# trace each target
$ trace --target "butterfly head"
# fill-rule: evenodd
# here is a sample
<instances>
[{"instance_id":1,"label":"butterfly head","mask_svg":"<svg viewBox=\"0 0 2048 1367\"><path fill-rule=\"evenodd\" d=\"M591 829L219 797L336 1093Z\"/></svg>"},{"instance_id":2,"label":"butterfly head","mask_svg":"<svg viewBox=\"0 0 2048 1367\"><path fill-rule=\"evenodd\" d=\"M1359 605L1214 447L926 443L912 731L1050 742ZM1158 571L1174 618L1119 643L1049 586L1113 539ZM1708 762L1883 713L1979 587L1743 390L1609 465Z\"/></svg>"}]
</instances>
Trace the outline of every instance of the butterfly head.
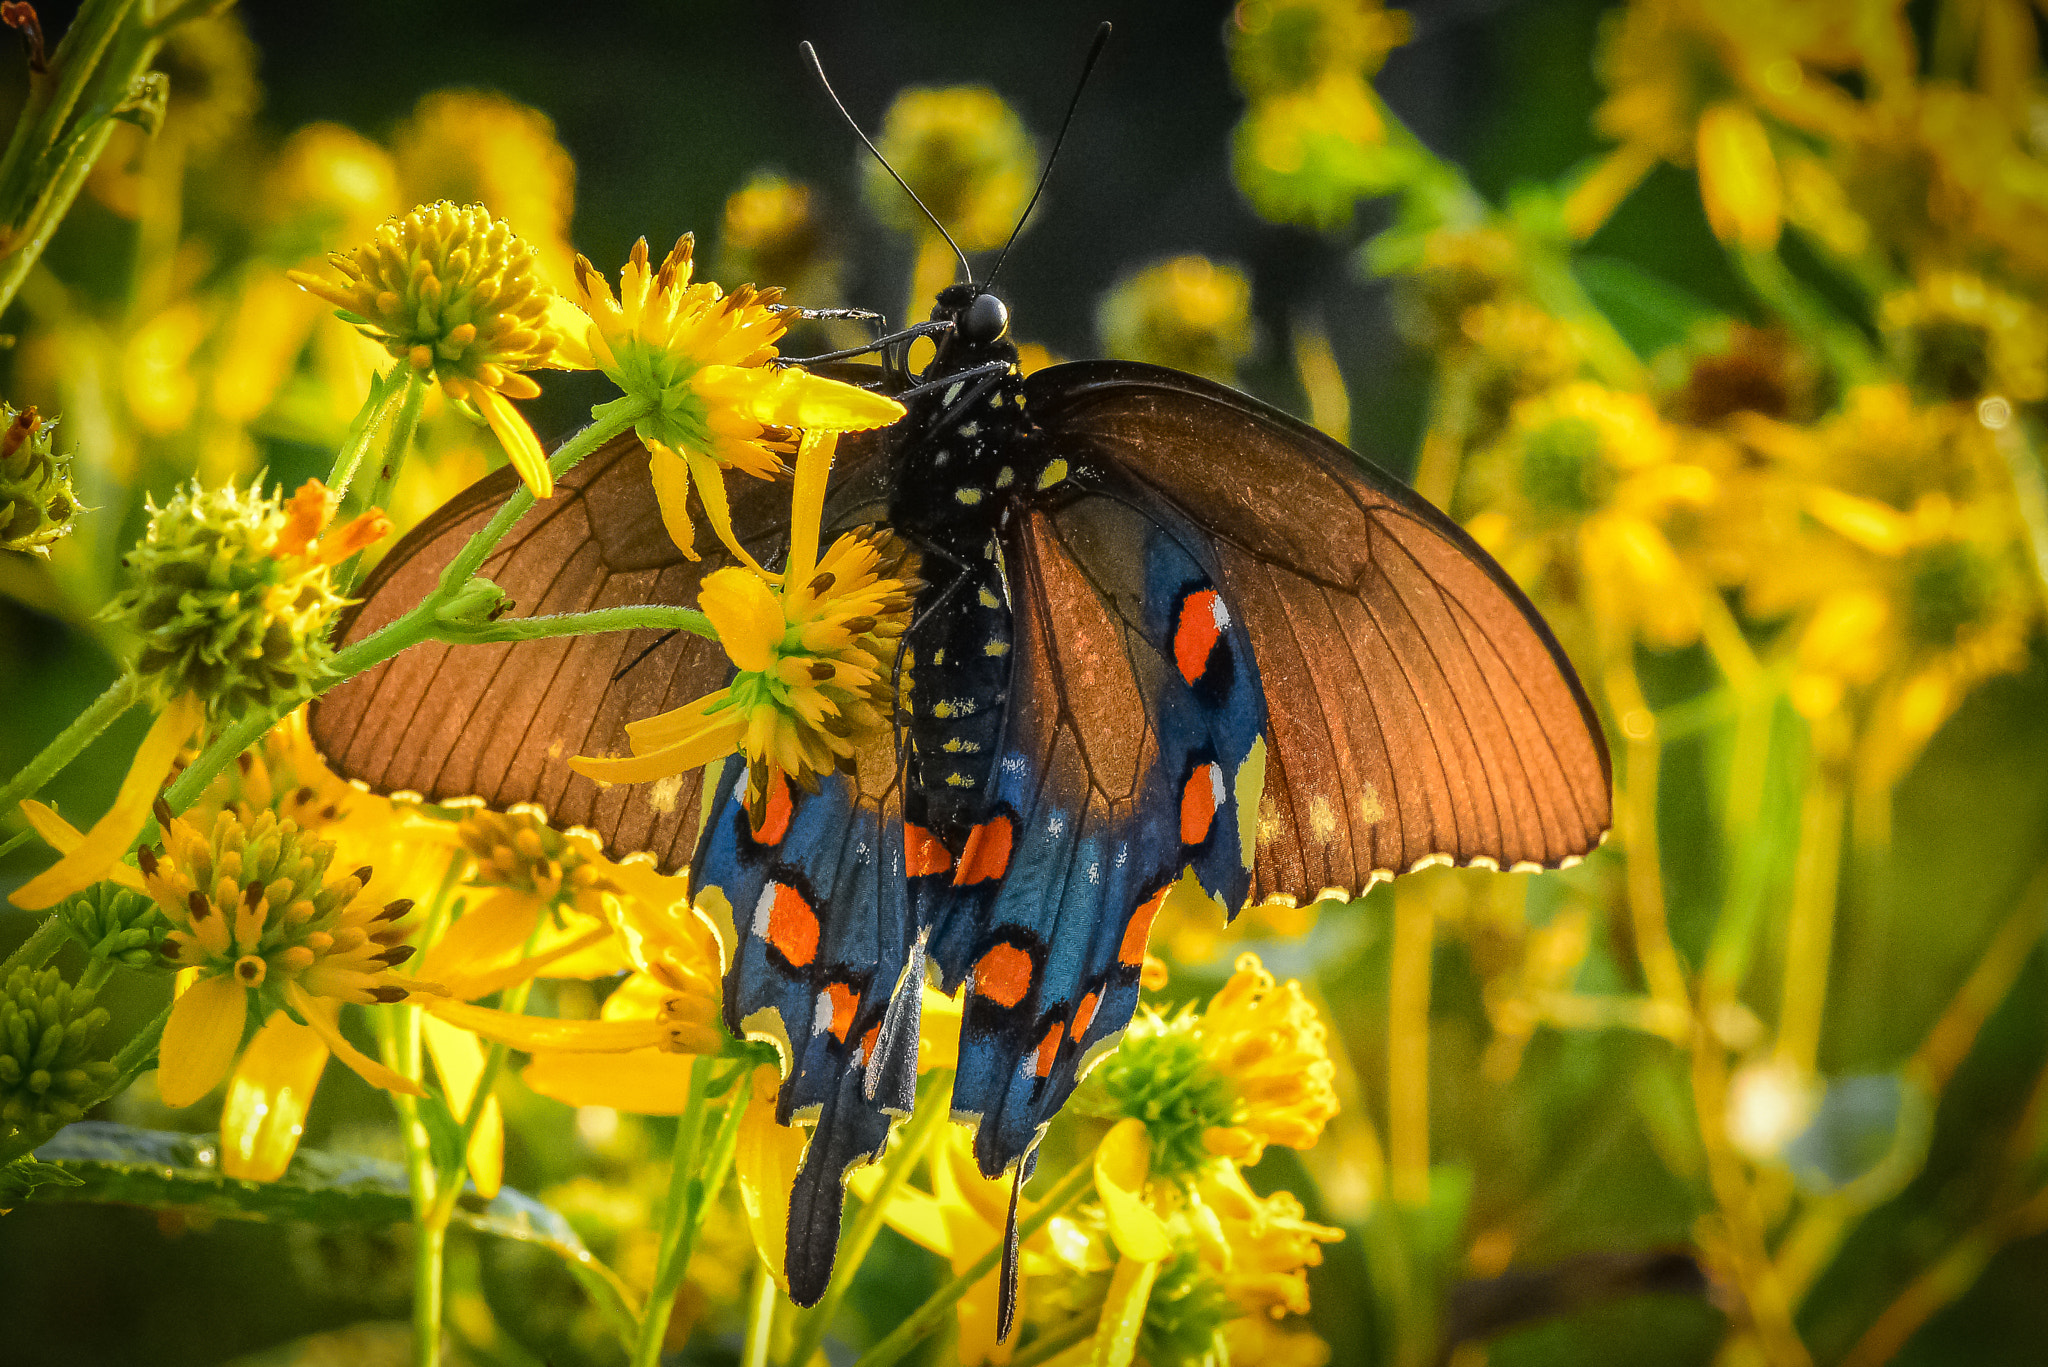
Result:
<instances>
[{"instance_id":1,"label":"butterfly head","mask_svg":"<svg viewBox=\"0 0 2048 1367\"><path fill-rule=\"evenodd\" d=\"M934 322L951 323L951 331L940 340L941 359L953 366L982 362L1010 351L1008 343L1010 321L1007 307L999 297L977 284L951 284L938 294L931 317Z\"/></svg>"}]
</instances>

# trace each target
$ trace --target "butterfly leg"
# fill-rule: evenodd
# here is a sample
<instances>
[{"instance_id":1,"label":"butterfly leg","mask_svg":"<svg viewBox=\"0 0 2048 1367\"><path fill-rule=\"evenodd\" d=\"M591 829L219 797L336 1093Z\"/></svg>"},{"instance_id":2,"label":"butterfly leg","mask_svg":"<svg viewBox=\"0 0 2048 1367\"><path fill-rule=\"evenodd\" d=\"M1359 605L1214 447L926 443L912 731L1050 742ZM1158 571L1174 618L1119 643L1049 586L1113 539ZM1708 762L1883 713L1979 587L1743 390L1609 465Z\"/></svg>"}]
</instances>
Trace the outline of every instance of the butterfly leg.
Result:
<instances>
[{"instance_id":1,"label":"butterfly leg","mask_svg":"<svg viewBox=\"0 0 2048 1367\"><path fill-rule=\"evenodd\" d=\"M855 358L896 348L905 348L916 340L951 331L952 323L928 321L910 326L897 332L879 337L865 345L804 357L777 357L771 363L780 366L806 366ZM879 314L867 314L868 318L881 318ZM847 311L848 316L866 311ZM824 316L820 314L806 314L811 317Z\"/></svg>"}]
</instances>

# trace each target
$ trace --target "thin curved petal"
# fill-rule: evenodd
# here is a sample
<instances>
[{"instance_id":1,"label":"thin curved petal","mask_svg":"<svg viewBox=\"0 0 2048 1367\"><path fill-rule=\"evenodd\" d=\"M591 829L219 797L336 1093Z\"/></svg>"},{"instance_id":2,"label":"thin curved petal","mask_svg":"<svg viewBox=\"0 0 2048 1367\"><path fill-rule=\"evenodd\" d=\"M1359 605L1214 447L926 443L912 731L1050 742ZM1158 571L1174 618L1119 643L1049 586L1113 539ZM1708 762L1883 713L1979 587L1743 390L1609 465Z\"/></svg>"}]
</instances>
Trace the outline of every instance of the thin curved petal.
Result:
<instances>
[{"instance_id":1,"label":"thin curved petal","mask_svg":"<svg viewBox=\"0 0 2048 1367\"><path fill-rule=\"evenodd\" d=\"M300 1140L307 1111L331 1052L318 1033L277 1011L257 1033L233 1073L221 1120L221 1169L228 1177L261 1182L275 1181L285 1172Z\"/></svg>"},{"instance_id":2,"label":"thin curved petal","mask_svg":"<svg viewBox=\"0 0 2048 1367\"><path fill-rule=\"evenodd\" d=\"M810 581L815 571L819 546L819 533L826 490L836 451L837 434L823 429L805 431L794 466L790 543L785 572L792 586L800 586Z\"/></svg>"},{"instance_id":3,"label":"thin curved petal","mask_svg":"<svg viewBox=\"0 0 2048 1367\"><path fill-rule=\"evenodd\" d=\"M511 463L536 499L551 498L554 488L554 479L545 454L527 421L504 396L485 386L477 385L471 397L499 439Z\"/></svg>"},{"instance_id":4,"label":"thin curved petal","mask_svg":"<svg viewBox=\"0 0 2048 1367\"><path fill-rule=\"evenodd\" d=\"M775 580L779 577L764 569L738 541L732 527L731 513L721 466L709 456L688 450L684 455L704 506L707 518L721 541L741 563L765 579Z\"/></svg>"},{"instance_id":5,"label":"thin curved petal","mask_svg":"<svg viewBox=\"0 0 2048 1367\"><path fill-rule=\"evenodd\" d=\"M85 835L67 822L53 809L40 802L25 798L19 805L24 817L40 838L61 855L70 853L86 839ZM147 894L147 888L138 870L124 862L117 862L107 871L106 878L127 889Z\"/></svg>"},{"instance_id":6,"label":"thin curved petal","mask_svg":"<svg viewBox=\"0 0 2048 1367\"><path fill-rule=\"evenodd\" d=\"M430 1014L422 1014L421 1022L426 1047L457 1121L467 1117L486 1063L485 1053L476 1036L451 1025ZM466 1152L467 1164L481 1196L494 1198L502 1184L503 1146L502 1114L495 1097L487 1096Z\"/></svg>"},{"instance_id":7,"label":"thin curved petal","mask_svg":"<svg viewBox=\"0 0 2048 1367\"><path fill-rule=\"evenodd\" d=\"M767 581L745 570L727 567L706 577L699 591L699 606L719 635L721 645L740 670L752 672L766 671L775 661L775 649L788 629L783 607Z\"/></svg>"},{"instance_id":8,"label":"thin curved petal","mask_svg":"<svg viewBox=\"0 0 2048 1367\"><path fill-rule=\"evenodd\" d=\"M204 702L189 692L174 699L155 720L139 748L110 809L59 862L15 890L8 900L23 910L42 910L107 876L124 855L147 820L152 805L182 747L204 721Z\"/></svg>"},{"instance_id":9,"label":"thin curved petal","mask_svg":"<svg viewBox=\"0 0 2048 1367\"><path fill-rule=\"evenodd\" d=\"M338 1010L334 1019L321 1009L321 1003L295 982L287 982L284 988L285 999L325 1041L335 1057L370 1083L385 1090L417 1096L427 1095L419 1084L362 1053L346 1040L338 1027Z\"/></svg>"},{"instance_id":10,"label":"thin curved petal","mask_svg":"<svg viewBox=\"0 0 2048 1367\"><path fill-rule=\"evenodd\" d=\"M730 408L761 424L809 429L864 430L886 426L903 418L904 406L888 396L792 367L771 368L707 365L692 379L692 388L713 405Z\"/></svg>"},{"instance_id":11,"label":"thin curved petal","mask_svg":"<svg viewBox=\"0 0 2048 1367\"><path fill-rule=\"evenodd\" d=\"M736 1143L735 1175L754 1242L777 1285L786 1292L788 1286L785 1265L788 1205L807 1139L806 1131L776 1123L775 1102L780 1080L777 1068L765 1066L755 1069L748 1106L742 1117Z\"/></svg>"},{"instance_id":12,"label":"thin curved petal","mask_svg":"<svg viewBox=\"0 0 2048 1367\"><path fill-rule=\"evenodd\" d=\"M576 756L569 760L573 771L602 783L638 783L700 768L727 755L738 747L745 720L744 714L734 709L726 720L683 742L630 757L605 758Z\"/></svg>"},{"instance_id":13,"label":"thin curved petal","mask_svg":"<svg viewBox=\"0 0 2048 1367\"><path fill-rule=\"evenodd\" d=\"M1111 1129L1098 1146L1094 1162L1096 1185L1112 1237L1124 1259L1141 1262L1156 1262L1171 1254L1171 1242L1164 1223L1145 1200L1144 1192L1149 1170L1151 1141L1142 1121L1126 1118Z\"/></svg>"},{"instance_id":14,"label":"thin curved petal","mask_svg":"<svg viewBox=\"0 0 2048 1367\"><path fill-rule=\"evenodd\" d=\"M668 1038L666 1027L652 1020L628 1021L595 1021L523 1016L449 1000L434 999L422 1003L428 1011L461 1028L526 1052L560 1051L600 1053L615 1053L657 1047Z\"/></svg>"},{"instance_id":15,"label":"thin curved petal","mask_svg":"<svg viewBox=\"0 0 2048 1367\"><path fill-rule=\"evenodd\" d=\"M650 441L650 475L665 528L673 542L684 556L693 561L702 558L694 551L694 526L687 507L691 471L688 462L667 447Z\"/></svg>"},{"instance_id":16,"label":"thin curved petal","mask_svg":"<svg viewBox=\"0 0 2048 1367\"><path fill-rule=\"evenodd\" d=\"M616 1054L538 1052L521 1075L527 1086L537 1093L572 1106L598 1105L642 1115L679 1115L687 1108L694 1056L649 1049Z\"/></svg>"},{"instance_id":17,"label":"thin curved petal","mask_svg":"<svg viewBox=\"0 0 2048 1367\"><path fill-rule=\"evenodd\" d=\"M164 1104L175 1109L190 1105L206 1096L227 1073L239 1047L247 1016L247 990L232 975L215 975L197 980L175 1002L161 1040L158 1086Z\"/></svg>"},{"instance_id":18,"label":"thin curved petal","mask_svg":"<svg viewBox=\"0 0 2048 1367\"><path fill-rule=\"evenodd\" d=\"M543 910L538 898L529 893L501 889L467 908L462 916L451 923L424 957L418 976L450 985L499 966L520 953L530 939Z\"/></svg>"}]
</instances>

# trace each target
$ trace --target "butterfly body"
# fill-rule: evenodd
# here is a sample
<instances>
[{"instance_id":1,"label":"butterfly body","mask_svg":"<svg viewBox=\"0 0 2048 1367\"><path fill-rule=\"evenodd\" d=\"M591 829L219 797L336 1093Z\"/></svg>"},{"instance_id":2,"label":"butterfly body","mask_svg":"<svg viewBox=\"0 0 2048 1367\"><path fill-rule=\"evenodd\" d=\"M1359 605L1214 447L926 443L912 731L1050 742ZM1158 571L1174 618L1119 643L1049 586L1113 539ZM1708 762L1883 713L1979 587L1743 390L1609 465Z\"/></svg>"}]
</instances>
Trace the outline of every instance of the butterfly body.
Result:
<instances>
[{"instance_id":1,"label":"butterfly body","mask_svg":"<svg viewBox=\"0 0 2048 1367\"><path fill-rule=\"evenodd\" d=\"M899 653L898 722L809 792L777 776L762 801L748 801L745 764L685 776L665 792L599 788L567 771L564 755L617 753L626 721L687 702L730 677L718 648L695 637L582 638L505 647L421 647L342 687L315 712L314 734L341 771L382 788L543 803L555 821L593 826L615 852L650 847L668 869L688 863L698 911L725 928L727 1027L775 1043L786 1065L778 1117L815 1126L792 1197L785 1271L800 1303L822 1295L833 1264L846 1171L879 1154L915 1098L921 988L928 975L963 1001L953 1112L976 1125L977 1165L1022 1183L1045 1125L1133 1017L1151 924L1171 897L1206 895L1232 914L1248 901L1344 896L1433 861L1530 870L1570 864L1602 839L1608 820L1607 755L1590 707L1558 645L1507 575L1443 515L1321 434L1239 392L1158 367L1091 361L1020 375L999 300L959 285L940 295L937 357L903 392L908 415L891 430L843 439L824 513L828 533L884 521L917 552L922 582ZM554 504L530 512L482 569L530 613L641 601L688 602L715 558L686 564L663 537L647 476L629 437L567 474ZM428 520L372 577L351 640L410 605L510 484L499 476ZM734 489L733 525L758 556L773 557L789 504L771 484Z\"/></svg>"}]
</instances>

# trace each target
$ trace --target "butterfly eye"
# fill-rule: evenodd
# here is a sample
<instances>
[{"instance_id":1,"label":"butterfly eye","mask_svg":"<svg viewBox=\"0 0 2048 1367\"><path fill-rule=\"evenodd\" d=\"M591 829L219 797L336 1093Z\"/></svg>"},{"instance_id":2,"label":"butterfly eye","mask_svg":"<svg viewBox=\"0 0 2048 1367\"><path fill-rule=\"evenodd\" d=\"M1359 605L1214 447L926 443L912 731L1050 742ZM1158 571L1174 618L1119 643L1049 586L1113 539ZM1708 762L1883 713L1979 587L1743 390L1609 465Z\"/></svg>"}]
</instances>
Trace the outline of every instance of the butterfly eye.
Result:
<instances>
[{"instance_id":1,"label":"butterfly eye","mask_svg":"<svg viewBox=\"0 0 2048 1367\"><path fill-rule=\"evenodd\" d=\"M1007 334L1009 323L1007 308L1000 298L990 293L981 293L975 297L960 316L956 326L962 339L970 345L987 345L999 341Z\"/></svg>"}]
</instances>

